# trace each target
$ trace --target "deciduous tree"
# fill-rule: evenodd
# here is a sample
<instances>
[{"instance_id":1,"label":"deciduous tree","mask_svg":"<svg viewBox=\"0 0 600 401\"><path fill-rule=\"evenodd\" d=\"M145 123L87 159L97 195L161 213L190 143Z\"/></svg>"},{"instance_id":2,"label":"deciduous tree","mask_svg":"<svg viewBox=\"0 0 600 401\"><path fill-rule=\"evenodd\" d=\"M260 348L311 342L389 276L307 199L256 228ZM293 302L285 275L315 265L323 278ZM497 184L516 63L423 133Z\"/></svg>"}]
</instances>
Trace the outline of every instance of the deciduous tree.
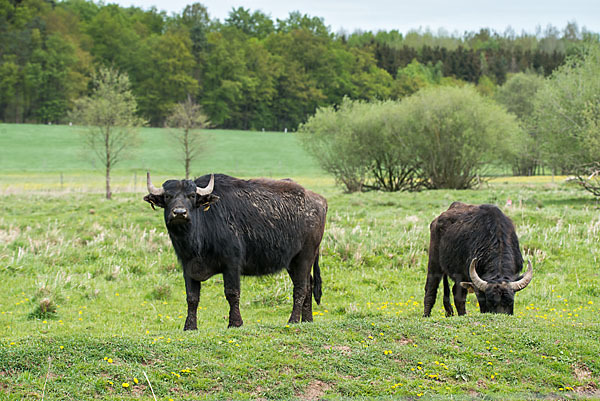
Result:
<instances>
[{"instance_id":1,"label":"deciduous tree","mask_svg":"<svg viewBox=\"0 0 600 401\"><path fill-rule=\"evenodd\" d=\"M595 45L584 48L581 53L572 57L549 78L535 96L534 109L538 131L543 143L543 151L547 162L558 172L573 172L578 166L600 161L600 78L600 45Z\"/></svg>"},{"instance_id":2,"label":"deciduous tree","mask_svg":"<svg viewBox=\"0 0 600 401\"><path fill-rule=\"evenodd\" d=\"M191 162L198 156L203 146L201 133L197 130L208 127L208 118L202 111L201 107L193 102L192 98L189 94L187 100L176 104L172 112L167 120L167 126L174 129L174 136L180 145L180 153L185 169L185 177L189 180Z\"/></svg>"},{"instance_id":3,"label":"deciduous tree","mask_svg":"<svg viewBox=\"0 0 600 401\"><path fill-rule=\"evenodd\" d=\"M82 98L76 101L74 110L71 114L73 120L86 128L85 139L85 145L101 162L105 168L106 186L106 198L111 200L111 172L115 165L125 158L130 150L137 144L137 128L141 126L144 122L136 115L137 103L131 91L128 76L113 69L101 67L93 78L94 89L89 97Z\"/></svg>"}]
</instances>

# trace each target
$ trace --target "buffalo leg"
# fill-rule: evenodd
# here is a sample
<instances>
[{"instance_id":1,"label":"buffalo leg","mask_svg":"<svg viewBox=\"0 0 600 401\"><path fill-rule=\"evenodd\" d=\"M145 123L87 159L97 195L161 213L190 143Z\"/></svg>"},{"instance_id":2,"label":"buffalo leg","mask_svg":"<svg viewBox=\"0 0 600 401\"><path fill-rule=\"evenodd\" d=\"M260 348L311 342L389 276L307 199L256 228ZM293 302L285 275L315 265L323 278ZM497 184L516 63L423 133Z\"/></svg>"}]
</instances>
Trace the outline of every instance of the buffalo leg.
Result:
<instances>
[{"instance_id":1,"label":"buffalo leg","mask_svg":"<svg viewBox=\"0 0 600 401\"><path fill-rule=\"evenodd\" d=\"M235 327L239 327L243 325L243 322L239 308L240 292L240 277L236 270L236 272L223 274L224 282L224 293L230 307L228 328Z\"/></svg>"},{"instance_id":2,"label":"buffalo leg","mask_svg":"<svg viewBox=\"0 0 600 401\"><path fill-rule=\"evenodd\" d=\"M302 311L302 322L313 322L312 305L312 293L313 281L311 276L309 276L309 281L310 285L307 288Z\"/></svg>"},{"instance_id":3,"label":"buffalo leg","mask_svg":"<svg viewBox=\"0 0 600 401\"><path fill-rule=\"evenodd\" d=\"M444 308L446 312L446 317L452 316L454 314L452 306L450 302L450 291L448 281L448 276L444 274L443 279L443 302Z\"/></svg>"},{"instance_id":4,"label":"buffalo leg","mask_svg":"<svg viewBox=\"0 0 600 401\"><path fill-rule=\"evenodd\" d=\"M431 314L431 311L435 303L438 288L441 278L441 274L433 274L430 272L428 272L425 288L424 307L424 312L423 316L428 318Z\"/></svg>"},{"instance_id":5,"label":"buffalo leg","mask_svg":"<svg viewBox=\"0 0 600 401\"><path fill-rule=\"evenodd\" d=\"M458 282L453 285L454 302L458 315L461 316L466 314L466 308L465 304L468 291L458 284Z\"/></svg>"},{"instance_id":6,"label":"buffalo leg","mask_svg":"<svg viewBox=\"0 0 600 401\"><path fill-rule=\"evenodd\" d=\"M309 306L305 303L306 298L311 294L310 281L310 273L314 256L312 258L305 254L300 253L291 262L289 272L293 285L293 307L291 315L289 319L289 323L298 323L302 317L302 321L311 321L312 319L312 303ZM309 307L311 312L311 316L308 318L307 314ZM312 302L312 296L308 300Z\"/></svg>"},{"instance_id":7,"label":"buffalo leg","mask_svg":"<svg viewBox=\"0 0 600 401\"><path fill-rule=\"evenodd\" d=\"M188 277L184 277L186 290L186 295L188 310L186 321L184 326L184 330L197 330L197 310L199 302L201 283Z\"/></svg>"}]
</instances>

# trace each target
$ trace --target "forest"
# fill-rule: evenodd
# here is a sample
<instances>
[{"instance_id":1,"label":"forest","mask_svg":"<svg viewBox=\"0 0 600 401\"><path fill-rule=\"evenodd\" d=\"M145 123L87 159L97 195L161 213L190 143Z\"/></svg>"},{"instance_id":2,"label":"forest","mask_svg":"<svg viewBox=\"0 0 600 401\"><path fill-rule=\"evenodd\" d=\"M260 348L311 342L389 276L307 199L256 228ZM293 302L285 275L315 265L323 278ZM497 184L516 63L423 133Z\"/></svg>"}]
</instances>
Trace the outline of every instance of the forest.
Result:
<instances>
[{"instance_id":1,"label":"forest","mask_svg":"<svg viewBox=\"0 0 600 401\"><path fill-rule=\"evenodd\" d=\"M273 19L266 13L241 7L232 10L224 21L211 18L210 11L200 3L190 4L179 14L170 15L153 7L146 9L82 0L0 0L0 123L69 123L69 113L77 99L88 95L92 90L93 75L101 66L110 67L128 75L137 103L137 112L150 126L162 126L176 104L190 97L201 107L214 128L251 130L295 130L320 108L340 105L345 97L352 100L400 100L426 86L472 83L483 96L492 95L512 73L525 72L548 76L585 43L599 41L599 35L572 22L563 28L549 26L518 34L508 28L502 33L483 28L476 32L452 33L418 29L405 33L394 31L334 33L322 18L293 12L284 20Z\"/></svg>"}]
</instances>

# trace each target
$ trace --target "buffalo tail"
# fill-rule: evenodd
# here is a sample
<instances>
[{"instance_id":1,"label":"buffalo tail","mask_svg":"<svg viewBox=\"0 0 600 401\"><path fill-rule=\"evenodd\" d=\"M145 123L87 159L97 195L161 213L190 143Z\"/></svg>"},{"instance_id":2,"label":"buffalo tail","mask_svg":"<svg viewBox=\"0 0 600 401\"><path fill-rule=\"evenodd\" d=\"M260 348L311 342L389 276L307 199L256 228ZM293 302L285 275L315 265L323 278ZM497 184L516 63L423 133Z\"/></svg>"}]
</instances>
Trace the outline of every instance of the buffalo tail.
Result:
<instances>
[{"instance_id":1,"label":"buffalo tail","mask_svg":"<svg viewBox=\"0 0 600 401\"><path fill-rule=\"evenodd\" d=\"M450 297L450 290L448 281L448 277L445 273L443 276L443 285L444 297L445 299L449 299Z\"/></svg>"},{"instance_id":2,"label":"buffalo tail","mask_svg":"<svg viewBox=\"0 0 600 401\"><path fill-rule=\"evenodd\" d=\"M313 287L313 292L314 298L317 304L320 304L322 293L322 282L320 273L319 262L319 253L317 253L313 267L313 276L314 280Z\"/></svg>"}]
</instances>

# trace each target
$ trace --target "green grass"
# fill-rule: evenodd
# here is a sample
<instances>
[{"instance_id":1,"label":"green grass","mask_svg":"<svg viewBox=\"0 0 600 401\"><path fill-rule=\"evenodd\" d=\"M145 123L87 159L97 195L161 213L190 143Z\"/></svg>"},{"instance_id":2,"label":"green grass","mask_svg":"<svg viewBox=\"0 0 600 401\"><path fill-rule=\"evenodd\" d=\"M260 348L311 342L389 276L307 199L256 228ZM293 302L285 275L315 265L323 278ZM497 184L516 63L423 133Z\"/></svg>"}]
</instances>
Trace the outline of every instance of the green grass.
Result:
<instances>
[{"instance_id":1,"label":"green grass","mask_svg":"<svg viewBox=\"0 0 600 401\"><path fill-rule=\"evenodd\" d=\"M30 180L48 184L57 170L42 171L32 162L31 169L18 172L9 168L2 157L0 211L0 399L17 400L143 399L154 400L145 372L158 400L213 399L424 398L587 399L600 397L600 283L598 238L600 234L600 204L587 193L556 181L498 179L479 190L411 193L386 193L344 194L307 159L306 172L298 161L298 174L284 174L327 196L330 207L322 248L323 304L314 308L314 324L286 325L291 309L291 281L285 273L267 277L242 279L241 311L245 324L241 329L226 329L228 308L220 275L202 284L197 332L182 332L186 311L184 283L160 214L141 201L142 189L124 188L109 202L92 186L48 185L51 190L31 190ZM514 220L525 257L533 261L534 275L531 285L516 295L515 316L481 315L472 294L467 300L468 317L444 318L440 291L431 319L421 318L427 260L428 224L454 200L497 204ZM240 176L267 175L276 155L246 152L246 158L255 160L252 170ZM266 133L230 133L240 138L222 149L241 155ZM65 176L95 177L95 172L74 166ZM55 313L42 314L39 305L55 305ZM155 169L167 178L170 172L167 162ZM303 154L288 141L287 154ZM7 173L20 175L23 179L4 182ZM233 171L233 167L225 161L216 171ZM227 160L224 154L212 154L213 160ZM34 126L22 126L24 131L34 132ZM56 127L39 127L44 133ZM510 197L514 206L504 206Z\"/></svg>"},{"instance_id":2,"label":"green grass","mask_svg":"<svg viewBox=\"0 0 600 401\"><path fill-rule=\"evenodd\" d=\"M84 129L80 127L59 125L52 126L0 124L0 190L10 191L13 187L34 190L46 189L76 191L102 190L104 183L104 171L102 166L84 146L82 136ZM291 133L208 130L202 133L204 137L204 152L192 165L191 172L194 177L213 172L219 172L240 177L264 176L277 178L294 177L304 177L325 178L324 173L299 145L295 136ZM145 187L145 172L151 171L156 180L185 176L185 171L179 157L178 145L168 129L144 128L139 131L139 146L130 152L129 157L114 167L113 176L116 192L140 190Z\"/></svg>"}]
</instances>

